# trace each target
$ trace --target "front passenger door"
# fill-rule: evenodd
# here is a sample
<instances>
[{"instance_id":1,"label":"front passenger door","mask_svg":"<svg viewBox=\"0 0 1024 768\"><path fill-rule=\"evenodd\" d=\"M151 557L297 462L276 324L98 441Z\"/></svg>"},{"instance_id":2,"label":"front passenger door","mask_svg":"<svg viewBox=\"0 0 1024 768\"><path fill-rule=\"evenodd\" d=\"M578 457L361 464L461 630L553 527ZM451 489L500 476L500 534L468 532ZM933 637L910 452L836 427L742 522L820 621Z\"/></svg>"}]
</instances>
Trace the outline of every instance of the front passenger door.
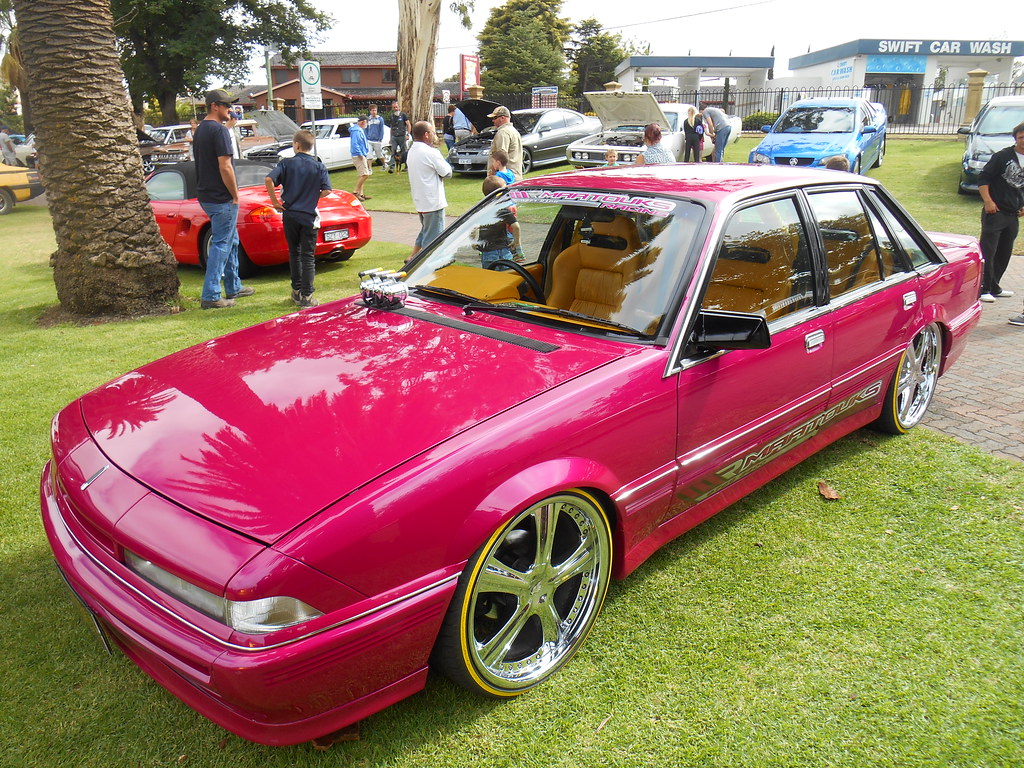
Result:
<instances>
[{"instance_id":1,"label":"front passenger door","mask_svg":"<svg viewBox=\"0 0 1024 768\"><path fill-rule=\"evenodd\" d=\"M753 475L817 433L815 422L828 403L832 368L831 320L816 295L811 239L796 195L756 203L734 212L726 224L702 302L702 309L758 314L766 318L771 334L771 345L768 349L734 350L708 355L694 352L681 361L678 386L678 461L682 471L671 515L684 514L704 500Z\"/></svg>"}]
</instances>

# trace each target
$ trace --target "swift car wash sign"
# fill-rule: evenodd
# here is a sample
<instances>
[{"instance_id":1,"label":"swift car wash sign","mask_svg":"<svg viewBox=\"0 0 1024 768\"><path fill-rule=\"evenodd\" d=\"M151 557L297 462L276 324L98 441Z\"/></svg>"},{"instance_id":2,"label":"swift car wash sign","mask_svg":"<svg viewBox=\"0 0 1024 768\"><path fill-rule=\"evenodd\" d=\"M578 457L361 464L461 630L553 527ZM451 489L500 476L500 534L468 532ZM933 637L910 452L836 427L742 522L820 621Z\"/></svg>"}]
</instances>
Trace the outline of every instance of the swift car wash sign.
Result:
<instances>
[{"instance_id":1,"label":"swift car wash sign","mask_svg":"<svg viewBox=\"0 0 1024 768\"><path fill-rule=\"evenodd\" d=\"M977 57L982 56L1017 56L1024 55L1024 41L988 40L868 40L866 48L862 53L875 53L885 55L941 55Z\"/></svg>"}]
</instances>

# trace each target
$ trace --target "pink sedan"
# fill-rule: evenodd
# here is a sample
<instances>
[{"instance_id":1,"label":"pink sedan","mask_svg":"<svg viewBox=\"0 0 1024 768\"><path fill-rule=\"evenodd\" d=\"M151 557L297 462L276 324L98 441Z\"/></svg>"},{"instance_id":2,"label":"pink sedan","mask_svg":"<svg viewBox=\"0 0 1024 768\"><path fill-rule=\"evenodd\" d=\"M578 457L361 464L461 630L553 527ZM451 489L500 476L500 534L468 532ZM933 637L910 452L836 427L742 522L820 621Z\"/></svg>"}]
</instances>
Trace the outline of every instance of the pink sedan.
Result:
<instances>
[{"instance_id":1,"label":"pink sedan","mask_svg":"<svg viewBox=\"0 0 1024 768\"><path fill-rule=\"evenodd\" d=\"M970 237L925 234L881 186L871 179L828 171L768 167L665 165L548 175L494 193L421 252L407 275L368 274L362 295L280 318L157 360L83 396L56 415L41 487L43 521L58 564L104 638L191 707L236 734L266 744L296 744L364 718L423 688L430 663L462 686L489 697L513 697L544 682L584 647L613 577L622 579L660 547L827 444L863 426L901 434L922 421L941 374L954 363L979 315L980 252Z\"/></svg>"}]
</instances>

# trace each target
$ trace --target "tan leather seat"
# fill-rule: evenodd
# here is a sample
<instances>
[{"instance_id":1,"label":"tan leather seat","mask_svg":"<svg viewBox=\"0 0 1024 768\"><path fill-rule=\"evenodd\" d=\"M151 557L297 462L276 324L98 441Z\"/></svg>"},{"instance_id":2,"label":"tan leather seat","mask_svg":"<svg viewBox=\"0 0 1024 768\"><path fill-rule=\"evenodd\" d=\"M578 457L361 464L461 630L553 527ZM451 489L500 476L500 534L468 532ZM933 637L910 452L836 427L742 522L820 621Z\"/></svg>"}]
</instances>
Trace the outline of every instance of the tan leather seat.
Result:
<instances>
[{"instance_id":1,"label":"tan leather seat","mask_svg":"<svg viewBox=\"0 0 1024 768\"><path fill-rule=\"evenodd\" d=\"M613 221L592 223L592 234L587 242L576 242L557 255L552 265L551 287L547 301L549 305L609 320L621 308L626 287L633 279L639 265L641 243L635 223L625 216L617 216Z\"/></svg>"}]
</instances>

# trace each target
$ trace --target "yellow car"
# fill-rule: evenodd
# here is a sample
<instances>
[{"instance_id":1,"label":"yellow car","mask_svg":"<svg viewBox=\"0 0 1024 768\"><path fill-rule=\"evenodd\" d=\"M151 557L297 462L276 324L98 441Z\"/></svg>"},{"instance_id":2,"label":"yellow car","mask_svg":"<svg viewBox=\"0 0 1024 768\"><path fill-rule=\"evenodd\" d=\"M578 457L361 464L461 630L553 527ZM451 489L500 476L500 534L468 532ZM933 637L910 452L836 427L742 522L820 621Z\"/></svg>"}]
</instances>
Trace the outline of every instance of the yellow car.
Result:
<instances>
[{"instance_id":1,"label":"yellow car","mask_svg":"<svg viewBox=\"0 0 1024 768\"><path fill-rule=\"evenodd\" d=\"M7 165L0 162L0 215L9 214L14 208L16 202L25 202L43 193L43 189L38 171Z\"/></svg>"}]
</instances>

